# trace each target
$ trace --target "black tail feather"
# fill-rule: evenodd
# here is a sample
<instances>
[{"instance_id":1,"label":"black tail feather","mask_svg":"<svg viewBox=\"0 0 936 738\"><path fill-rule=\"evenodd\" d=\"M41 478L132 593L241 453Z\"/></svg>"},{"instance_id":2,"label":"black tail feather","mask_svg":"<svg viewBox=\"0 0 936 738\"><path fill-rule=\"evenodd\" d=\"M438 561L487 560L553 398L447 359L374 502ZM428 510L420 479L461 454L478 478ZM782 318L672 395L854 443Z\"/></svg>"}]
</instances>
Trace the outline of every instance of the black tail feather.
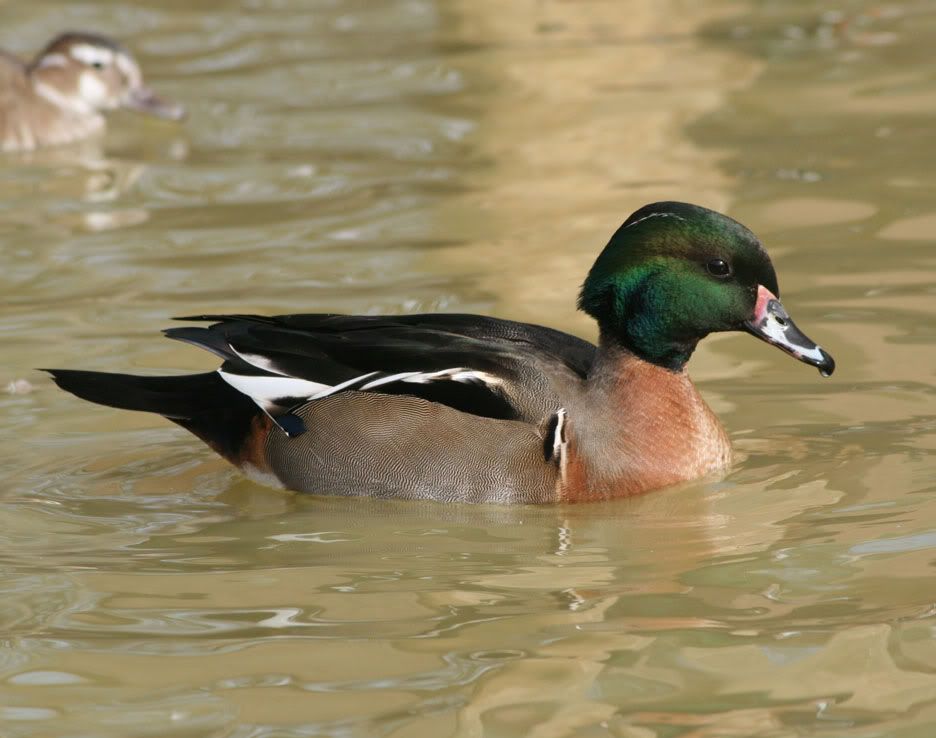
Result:
<instances>
[{"instance_id":1,"label":"black tail feather","mask_svg":"<svg viewBox=\"0 0 936 738\"><path fill-rule=\"evenodd\" d=\"M215 332L209 328L197 327L177 327L163 330L163 334L172 339L178 340L207 350L224 360L237 359L236 355L224 339L223 335Z\"/></svg>"},{"instance_id":2,"label":"black tail feather","mask_svg":"<svg viewBox=\"0 0 936 738\"><path fill-rule=\"evenodd\" d=\"M188 419L209 409L218 399L219 390L223 391L225 384L216 373L176 376L145 376L76 370L46 369L59 387L83 399L116 408L157 413L171 419Z\"/></svg>"},{"instance_id":3,"label":"black tail feather","mask_svg":"<svg viewBox=\"0 0 936 738\"><path fill-rule=\"evenodd\" d=\"M46 369L58 386L82 399L116 408L157 413L175 422L196 435L228 459L237 459L241 448L251 429L253 418L262 412L249 398L227 385L216 372L177 376L145 376L76 370Z\"/></svg>"}]
</instances>

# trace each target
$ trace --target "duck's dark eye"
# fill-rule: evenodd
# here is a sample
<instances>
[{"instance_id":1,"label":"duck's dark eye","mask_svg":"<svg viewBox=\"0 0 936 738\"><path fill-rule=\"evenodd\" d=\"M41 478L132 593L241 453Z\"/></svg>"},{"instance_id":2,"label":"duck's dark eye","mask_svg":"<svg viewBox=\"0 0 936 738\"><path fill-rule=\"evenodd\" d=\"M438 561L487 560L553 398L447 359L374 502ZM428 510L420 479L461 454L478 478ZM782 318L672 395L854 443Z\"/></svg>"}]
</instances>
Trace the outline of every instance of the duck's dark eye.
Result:
<instances>
[{"instance_id":1,"label":"duck's dark eye","mask_svg":"<svg viewBox=\"0 0 936 738\"><path fill-rule=\"evenodd\" d=\"M100 61L96 61L91 64L91 65L94 69L98 70L102 70L104 68L104 64Z\"/></svg>"},{"instance_id":2,"label":"duck's dark eye","mask_svg":"<svg viewBox=\"0 0 936 738\"><path fill-rule=\"evenodd\" d=\"M709 273L717 277L726 277L730 275L731 271L730 267L727 262L721 259L713 259L707 262L706 267Z\"/></svg>"}]
</instances>

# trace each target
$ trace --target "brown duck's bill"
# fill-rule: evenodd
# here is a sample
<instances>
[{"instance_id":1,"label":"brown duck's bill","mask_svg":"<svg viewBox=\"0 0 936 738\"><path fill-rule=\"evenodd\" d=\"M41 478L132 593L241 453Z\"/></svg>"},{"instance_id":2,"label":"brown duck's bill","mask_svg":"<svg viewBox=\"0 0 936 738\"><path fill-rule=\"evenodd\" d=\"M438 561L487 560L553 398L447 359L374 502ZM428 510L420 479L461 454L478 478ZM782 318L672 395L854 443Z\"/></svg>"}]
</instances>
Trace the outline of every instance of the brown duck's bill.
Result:
<instances>
[{"instance_id":1,"label":"brown duck's bill","mask_svg":"<svg viewBox=\"0 0 936 738\"><path fill-rule=\"evenodd\" d=\"M181 105L165 99L159 96L147 87L139 87L130 91L123 100L123 107L127 109L161 118L172 120L180 120L186 116L186 109Z\"/></svg>"},{"instance_id":2,"label":"brown duck's bill","mask_svg":"<svg viewBox=\"0 0 936 738\"><path fill-rule=\"evenodd\" d=\"M753 318L743 324L745 330L764 341L779 348L805 363L815 366L823 376L828 377L834 372L835 366L834 358L800 331L790 318L779 299L763 286L759 285Z\"/></svg>"}]
</instances>

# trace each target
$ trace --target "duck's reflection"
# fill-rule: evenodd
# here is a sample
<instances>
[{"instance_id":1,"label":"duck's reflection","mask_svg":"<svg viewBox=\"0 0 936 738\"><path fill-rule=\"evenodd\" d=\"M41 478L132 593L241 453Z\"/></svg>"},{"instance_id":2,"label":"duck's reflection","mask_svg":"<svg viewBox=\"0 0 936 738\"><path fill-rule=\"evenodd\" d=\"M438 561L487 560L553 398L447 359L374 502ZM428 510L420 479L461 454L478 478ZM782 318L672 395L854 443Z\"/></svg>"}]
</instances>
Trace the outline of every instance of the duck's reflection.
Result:
<instances>
[{"instance_id":1,"label":"duck's reflection","mask_svg":"<svg viewBox=\"0 0 936 738\"><path fill-rule=\"evenodd\" d=\"M3 155L5 175L0 182L0 228L22 229L28 227L38 232L73 233L106 231L138 225L147 221L150 216L149 210L131 195L147 172L148 164L140 158L108 154L100 139L91 139L69 145ZM188 144L181 139L169 141L164 153L173 159L188 157Z\"/></svg>"}]
</instances>

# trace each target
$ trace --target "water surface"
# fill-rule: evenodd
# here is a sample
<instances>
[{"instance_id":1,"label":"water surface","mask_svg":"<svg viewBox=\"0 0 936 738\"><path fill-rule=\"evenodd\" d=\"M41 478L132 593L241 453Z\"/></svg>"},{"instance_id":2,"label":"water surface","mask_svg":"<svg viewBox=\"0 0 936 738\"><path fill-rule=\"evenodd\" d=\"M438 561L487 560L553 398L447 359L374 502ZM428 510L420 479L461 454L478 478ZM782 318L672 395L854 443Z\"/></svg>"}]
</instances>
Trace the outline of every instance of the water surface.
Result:
<instances>
[{"instance_id":1,"label":"water surface","mask_svg":"<svg viewBox=\"0 0 936 738\"><path fill-rule=\"evenodd\" d=\"M933 562L936 558L936 279L933 138L936 14L931 3L711 2L560 2L299 0L173 2L69 2L5 5L3 46L27 54L63 27L85 27L119 36L137 53L153 86L187 103L192 117L183 127L115 115L106 142L4 160L0 189L0 326L4 348L0 384L25 380L0 398L0 589L0 734L14 738L395 736L686 738L931 736L936 720ZM693 358L692 373L728 428L742 457L727 477L606 505L504 509L289 496L251 484L165 420L83 404L55 389L33 366L169 372L212 367L212 358L158 336L174 314L232 312L472 310L539 322L593 337L593 326L572 308L576 289L600 247L633 208L661 198L696 201L740 218L764 238L777 266L785 304L803 329L833 352L840 368L829 380L747 336L715 336Z\"/></svg>"}]
</instances>

